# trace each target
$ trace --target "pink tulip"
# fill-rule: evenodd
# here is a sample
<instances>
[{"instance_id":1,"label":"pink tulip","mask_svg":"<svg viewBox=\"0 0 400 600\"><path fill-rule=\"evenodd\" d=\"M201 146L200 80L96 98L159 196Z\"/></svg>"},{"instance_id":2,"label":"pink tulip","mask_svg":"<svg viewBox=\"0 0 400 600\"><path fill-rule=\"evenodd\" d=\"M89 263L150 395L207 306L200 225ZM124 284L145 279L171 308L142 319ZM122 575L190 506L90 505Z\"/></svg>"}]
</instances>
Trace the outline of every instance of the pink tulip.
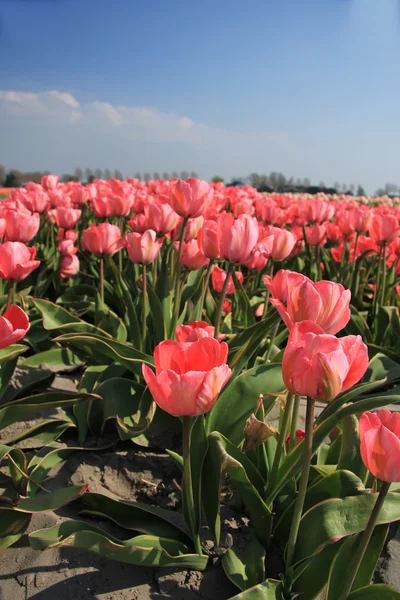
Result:
<instances>
[{"instance_id":1,"label":"pink tulip","mask_svg":"<svg viewBox=\"0 0 400 600\"><path fill-rule=\"evenodd\" d=\"M194 342L202 338L209 337L214 338L215 327L210 325L204 321L195 321L185 325L177 325L175 332L175 337L178 342ZM223 333L218 338L219 341L225 337Z\"/></svg>"},{"instance_id":2,"label":"pink tulip","mask_svg":"<svg viewBox=\"0 0 400 600\"><path fill-rule=\"evenodd\" d=\"M82 249L95 254L112 255L119 251L124 246L125 242L124 238L121 235L120 229L115 225L105 222L98 225L92 224L82 232Z\"/></svg>"},{"instance_id":3,"label":"pink tulip","mask_svg":"<svg viewBox=\"0 0 400 600\"><path fill-rule=\"evenodd\" d=\"M308 243L313 247L318 245L321 246L325 245L327 236L325 225L318 224L311 227L306 227L306 238Z\"/></svg>"},{"instance_id":4,"label":"pink tulip","mask_svg":"<svg viewBox=\"0 0 400 600\"><path fill-rule=\"evenodd\" d=\"M54 175L46 175L41 178L41 184L45 190L52 190L56 188L59 184L59 180L58 176Z\"/></svg>"},{"instance_id":5,"label":"pink tulip","mask_svg":"<svg viewBox=\"0 0 400 600\"><path fill-rule=\"evenodd\" d=\"M147 220L148 229L152 229L158 233L164 234L169 233L175 228L180 220L179 215L173 210L169 204L162 204L155 203L144 206L144 213Z\"/></svg>"},{"instance_id":6,"label":"pink tulip","mask_svg":"<svg viewBox=\"0 0 400 600\"><path fill-rule=\"evenodd\" d=\"M56 223L60 228L65 229L70 229L74 228L81 215L81 210L68 207L59 207L49 211L48 215L53 218Z\"/></svg>"},{"instance_id":7,"label":"pink tulip","mask_svg":"<svg viewBox=\"0 0 400 600\"><path fill-rule=\"evenodd\" d=\"M8 241L18 241L24 243L26 243L32 240L38 232L40 224L40 218L38 213L35 213L27 215L16 210L12 209L7 209L3 211L3 216L6 222L5 234Z\"/></svg>"},{"instance_id":8,"label":"pink tulip","mask_svg":"<svg viewBox=\"0 0 400 600\"><path fill-rule=\"evenodd\" d=\"M147 230L142 234L135 232L129 233L125 235L125 243L129 258L133 263L148 264L154 261L157 257L164 241L164 238L156 238L156 232L152 230Z\"/></svg>"},{"instance_id":9,"label":"pink tulip","mask_svg":"<svg viewBox=\"0 0 400 600\"><path fill-rule=\"evenodd\" d=\"M374 242L380 246L391 242L400 235L400 229L398 219L393 215L383 215L375 214L372 218L369 228L369 233Z\"/></svg>"},{"instance_id":10,"label":"pink tulip","mask_svg":"<svg viewBox=\"0 0 400 600\"><path fill-rule=\"evenodd\" d=\"M332 400L340 393L352 387L363 377L368 365L368 351L360 336L348 336L340 338L325 333L321 327L312 321L303 321L293 325L283 357L282 370L283 379L286 387L292 393L313 398L321 401L328 402Z\"/></svg>"},{"instance_id":11,"label":"pink tulip","mask_svg":"<svg viewBox=\"0 0 400 600\"><path fill-rule=\"evenodd\" d=\"M311 281L305 276L297 272L282 269L277 272L273 278L266 274L263 279L264 284L269 291L272 297L278 300L282 303L286 303L287 301L288 294L290 295L292 289L298 282Z\"/></svg>"},{"instance_id":12,"label":"pink tulip","mask_svg":"<svg viewBox=\"0 0 400 600\"><path fill-rule=\"evenodd\" d=\"M25 205L33 212L42 213L48 209L50 200L48 194L44 190L41 189L39 190L32 191L27 194Z\"/></svg>"},{"instance_id":13,"label":"pink tulip","mask_svg":"<svg viewBox=\"0 0 400 600\"><path fill-rule=\"evenodd\" d=\"M339 331L344 328L350 319L350 311L349 306L351 298L351 291L346 289L340 284L322 280L315 283L306 278L289 288L285 307L279 299L271 298L270 301L278 311L290 331L294 323L308 320L317 323L326 333L335 334Z\"/></svg>"},{"instance_id":14,"label":"pink tulip","mask_svg":"<svg viewBox=\"0 0 400 600\"><path fill-rule=\"evenodd\" d=\"M155 348L154 357L156 370L155 374L147 365L143 365L142 370L144 378L155 401L160 408L174 416L197 416L211 410L221 390L227 382L231 374L231 370L226 363L228 351L228 346L224 342L220 343L215 338L205 337L191 343L177 342L169 340L162 342Z\"/></svg>"},{"instance_id":15,"label":"pink tulip","mask_svg":"<svg viewBox=\"0 0 400 600\"><path fill-rule=\"evenodd\" d=\"M196 239L189 242L184 242L183 246L182 257L182 266L187 268L191 270L196 270L208 264L209 260L204 254L199 247L198 243ZM179 243L177 242L173 244L177 251L179 248Z\"/></svg>"},{"instance_id":16,"label":"pink tulip","mask_svg":"<svg viewBox=\"0 0 400 600\"><path fill-rule=\"evenodd\" d=\"M266 257L277 261L281 261L287 258L291 253L297 241L297 237L292 233L284 229L276 227L270 227L266 238L259 243L260 248L262 248Z\"/></svg>"},{"instance_id":17,"label":"pink tulip","mask_svg":"<svg viewBox=\"0 0 400 600\"><path fill-rule=\"evenodd\" d=\"M235 220L231 214L225 213L220 215L218 222L218 233L219 237L220 253L223 258L233 263L242 263L251 258L251 254L257 244L259 231L258 230L258 224L256 218L250 216L246 214L242 214Z\"/></svg>"},{"instance_id":18,"label":"pink tulip","mask_svg":"<svg viewBox=\"0 0 400 600\"><path fill-rule=\"evenodd\" d=\"M64 239L59 243L58 248L58 252L63 255L74 254L76 254L78 250L74 245L73 241L69 239Z\"/></svg>"},{"instance_id":19,"label":"pink tulip","mask_svg":"<svg viewBox=\"0 0 400 600\"><path fill-rule=\"evenodd\" d=\"M6 229L6 222L4 218L0 218L0 241L3 237Z\"/></svg>"},{"instance_id":20,"label":"pink tulip","mask_svg":"<svg viewBox=\"0 0 400 600\"><path fill-rule=\"evenodd\" d=\"M65 254L62 259L60 269L60 278L68 278L76 275L79 271L80 266L80 262L78 257L75 252L72 254Z\"/></svg>"},{"instance_id":21,"label":"pink tulip","mask_svg":"<svg viewBox=\"0 0 400 600\"><path fill-rule=\"evenodd\" d=\"M20 307L12 304L0 318L0 349L5 348L23 339L30 327L29 319L25 312Z\"/></svg>"},{"instance_id":22,"label":"pink tulip","mask_svg":"<svg viewBox=\"0 0 400 600\"><path fill-rule=\"evenodd\" d=\"M383 481L390 482L400 482L400 413L394 412L385 409L374 412L366 412L361 415L359 426L360 438L360 448L362 460L369 471L377 478Z\"/></svg>"},{"instance_id":23,"label":"pink tulip","mask_svg":"<svg viewBox=\"0 0 400 600\"><path fill-rule=\"evenodd\" d=\"M198 238L199 245L206 257L214 260L220 258L220 249L218 227L218 223L213 220L206 220L202 228L199 233Z\"/></svg>"},{"instance_id":24,"label":"pink tulip","mask_svg":"<svg viewBox=\"0 0 400 600\"><path fill-rule=\"evenodd\" d=\"M212 282L212 286L215 291L221 293L226 279L227 273L226 271L222 269L217 266L215 266L212 272L212 277L211 275ZM235 285L232 277L231 276L227 288L226 294L231 294L235 292ZM235 271L235 274L238 280L242 283L244 278L243 274L239 271Z\"/></svg>"},{"instance_id":25,"label":"pink tulip","mask_svg":"<svg viewBox=\"0 0 400 600\"><path fill-rule=\"evenodd\" d=\"M40 262L39 260L35 260L36 250L34 247L28 247L24 244L20 242L10 242L8 241L0 245L0 278L10 280L20 281L24 279L35 269L39 266Z\"/></svg>"},{"instance_id":26,"label":"pink tulip","mask_svg":"<svg viewBox=\"0 0 400 600\"><path fill-rule=\"evenodd\" d=\"M133 203L133 196L128 195L116 196L112 195L104 196L97 195L92 201L92 207L97 217L102 218L128 216L131 211Z\"/></svg>"},{"instance_id":27,"label":"pink tulip","mask_svg":"<svg viewBox=\"0 0 400 600\"><path fill-rule=\"evenodd\" d=\"M207 208L212 198L213 190L207 182L195 178L191 178L185 181L179 180L172 181L170 186L168 199L170 205L176 213L182 217L190 217L192 218L201 216Z\"/></svg>"}]
</instances>

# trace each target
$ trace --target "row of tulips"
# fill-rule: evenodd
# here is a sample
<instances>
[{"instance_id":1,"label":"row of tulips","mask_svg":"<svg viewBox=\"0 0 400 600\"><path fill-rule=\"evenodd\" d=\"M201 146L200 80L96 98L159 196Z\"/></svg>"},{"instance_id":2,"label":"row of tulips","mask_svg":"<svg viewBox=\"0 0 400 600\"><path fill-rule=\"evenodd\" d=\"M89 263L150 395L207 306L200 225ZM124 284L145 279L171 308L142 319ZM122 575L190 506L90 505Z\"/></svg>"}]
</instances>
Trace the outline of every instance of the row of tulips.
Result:
<instances>
[{"instance_id":1,"label":"row of tulips","mask_svg":"<svg viewBox=\"0 0 400 600\"><path fill-rule=\"evenodd\" d=\"M228 473L254 529L254 539L245 558L233 547L221 561L227 576L242 590L238 598L290 599L296 596L312 600L326 587L326 600L400 597L386 586L369 585L391 521L400 520L400 425L399 414L380 409L400 400L399 354L400 203L386 199L377 205L373 199L282 194L262 195L249 186L239 189L193 179L143 183L136 180L62 184L52 175L42 181L14 191L0 206L0 273L5 311L0 319L0 394L4 394L18 360L26 369L52 362L60 369L85 368L77 394L42 391L50 375L38 378L40 394L19 396L0 407L0 429L50 405L72 406L73 410L64 418L26 430L22 437L44 436L47 452L28 463L17 445L20 435L3 446L21 502L8 510L9 521L0 535L4 547L15 541L27 528L24 501L56 507L61 496L69 501L81 496L86 512L114 520L122 510L143 534L127 541L108 537L104 530L76 521L31 534L30 543L37 548L71 544L138 564L204 569L208 561L202 524L206 522L218 547L220 538L220 479ZM66 488L54 499L51 493L38 493L51 467L65 457L57 443L77 431L82 450L105 446L105 422L113 417L116 427L111 446L120 439L152 444L152 431L182 430L182 456L173 449L168 453L182 470L182 512L187 531L174 530L165 513L149 513L138 503L130 505L81 489ZM281 580L266 579L264 558L278 545L285 554ZM299 412L302 397L306 404L306 431L298 430ZM281 406L278 429L267 422L275 405ZM315 402L326 405L316 418ZM346 578L339 573L343 563L348 565ZM254 575L243 579L249 567Z\"/></svg>"}]
</instances>

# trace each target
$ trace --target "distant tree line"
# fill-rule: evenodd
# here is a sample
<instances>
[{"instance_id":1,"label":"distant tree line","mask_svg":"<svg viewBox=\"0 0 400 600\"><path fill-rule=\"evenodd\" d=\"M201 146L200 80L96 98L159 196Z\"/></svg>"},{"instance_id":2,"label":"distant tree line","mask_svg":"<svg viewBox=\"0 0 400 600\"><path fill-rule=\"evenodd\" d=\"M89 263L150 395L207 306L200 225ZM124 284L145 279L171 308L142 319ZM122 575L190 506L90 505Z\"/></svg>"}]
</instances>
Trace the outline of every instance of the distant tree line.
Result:
<instances>
[{"instance_id":1,"label":"distant tree line","mask_svg":"<svg viewBox=\"0 0 400 600\"><path fill-rule=\"evenodd\" d=\"M229 186L240 186L247 183L262 192L274 192L309 193L313 194L321 192L330 193L336 193L362 196L367 194L362 185L351 184L336 182L329 188L322 180L318 185L312 184L309 178L301 178L287 177L281 172L272 172L268 175L253 172L246 177L235 177L225 184ZM99 168L93 169L87 168L83 169L78 167L72 174L63 174L60 178L61 182L75 181L85 183L90 183L95 179L102 179L106 180L112 178L123 180L132 176L142 181L177 178L185 180L191 177L199 177L195 171L152 172L137 172L133 174L123 174L120 169L111 170L107 168L103 169ZM39 184L43 175L48 175L50 171L39 171L25 172L15 169L6 170L4 166L0 164L0 187L20 187L31 181ZM388 183L376 191L374 195L381 195L396 196L400 195L400 185ZM224 178L216 176L211 180L215 182L224 182Z\"/></svg>"}]
</instances>

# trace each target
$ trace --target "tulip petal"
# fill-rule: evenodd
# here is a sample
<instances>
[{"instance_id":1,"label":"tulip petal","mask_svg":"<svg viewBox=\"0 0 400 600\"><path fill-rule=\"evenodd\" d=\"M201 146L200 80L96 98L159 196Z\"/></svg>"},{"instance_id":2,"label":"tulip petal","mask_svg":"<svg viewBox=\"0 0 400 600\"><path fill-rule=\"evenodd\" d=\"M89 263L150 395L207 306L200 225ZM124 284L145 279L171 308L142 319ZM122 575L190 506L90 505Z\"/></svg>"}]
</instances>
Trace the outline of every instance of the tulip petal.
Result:
<instances>
[{"instance_id":1,"label":"tulip petal","mask_svg":"<svg viewBox=\"0 0 400 600\"><path fill-rule=\"evenodd\" d=\"M365 433L360 446L361 456L364 463L371 473L376 477L384 481L391 482L400 482L400 439L392 432L382 425L381 427L374 427Z\"/></svg>"}]
</instances>

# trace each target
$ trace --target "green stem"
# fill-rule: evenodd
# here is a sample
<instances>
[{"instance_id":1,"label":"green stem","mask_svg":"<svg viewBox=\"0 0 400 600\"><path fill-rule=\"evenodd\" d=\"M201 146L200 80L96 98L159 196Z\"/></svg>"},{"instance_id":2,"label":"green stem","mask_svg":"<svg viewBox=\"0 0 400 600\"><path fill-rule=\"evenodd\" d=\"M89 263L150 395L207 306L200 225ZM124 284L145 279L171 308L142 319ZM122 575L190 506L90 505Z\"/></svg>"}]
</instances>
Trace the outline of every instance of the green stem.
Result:
<instances>
[{"instance_id":1,"label":"green stem","mask_svg":"<svg viewBox=\"0 0 400 600\"><path fill-rule=\"evenodd\" d=\"M146 320L147 306L147 271L146 264L143 264L142 267L143 280L142 297L142 350L146 349L145 348L145 342L147 330Z\"/></svg>"},{"instance_id":2,"label":"green stem","mask_svg":"<svg viewBox=\"0 0 400 600\"><path fill-rule=\"evenodd\" d=\"M101 307L101 311L104 312L104 258L100 256L100 289Z\"/></svg>"},{"instance_id":3,"label":"green stem","mask_svg":"<svg viewBox=\"0 0 400 600\"><path fill-rule=\"evenodd\" d=\"M382 247L380 247L379 252L377 269L377 273L376 277L374 294L373 301L372 322L374 321L376 315L378 298L380 287L381 276L382 254Z\"/></svg>"},{"instance_id":4,"label":"green stem","mask_svg":"<svg viewBox=\"0 0 400 600\"><path fill-rule=\"evenodd\" d=\"M355 554L349 568L345 573L346 580L341 595L337 600L345 600L350 593L358 571L376 525L378 517L391 484L388 482L382 482L382 484L378 497L367 524L366 528L363 533Z\"/></svg>"},{"instance_id":5,"label":"green stem","mask_svg":"<svg viewBox=\"0 0 400 600\"><path fill-rule=\"evenodd\" d=\"M215 331L214 336L217 340L220 330L221 322L221 318L223 307L223 305L231 276L234 267L233 263L229 263L226 276L222 290L220 295L216 313L215 322Z\"/></svg>"},{"instance_id":6,"label":"green stem","mask_svg":"<svg viewBox=\"0 0 400 600\"><path fill-rule=\"evenodd\" d=\"M9 280L9 283L8 292L7 298L6 311L13 302L14 304L15 288L15 281L13 280Z\"/></svg>"},{"instance_id":7,"label":"green stem","mask_svg":"<svg viewBox=\"0 0 400 600\"><path fill-rule=\"evenodd\" d=\"M270 295L269 289L267 287L265 295L263 312L262 316L262 320L265 320L266 316L267 316L269 299ZM272 259L271 258L271 262L269 274L272 280L273 275L274 265Z\"/></svg>"},{"instance_id":8,"label":"green stem","mask_svg":"<svg viewBox=\"0 0 400 600\"><path fill-rule=\"evenodd\" d=\"M205 298L207 291L210 278L212 271L213 265L213 261L214 260L210 259L203 281L203 286L201 295L197 312L194 314L193 319L196 320L201 320L202 312Z\"/></svg>"},{"instance_id":9,"label":"green stem","mask_svg":"<svg viewBox=\"0 0 400 600\"><path fill-rule=\"evenodd\" d=\"M382 249L382 270L381 291L381 306L383 307L385 304L386 279L387 268L386 257L386 243L384 243Z\"/></svg>"},{"instance_id":10,"label":"green stem","mask_svg":"<svg viewBox=\"0 0 400 600\"><path fill-rule=\"evenodd\" d=\"M184 511L188 516L189 523L187 524L190 528L192 535L196 552L201 556L202 554L199 531L196 522L194 501L192 479L190 455L192 421L190 416L183 416L183 459L184 463L183 472L183 495L182 493L183 502L186 502L186 511Z\"/></svg>"},{"instance_id":11,"label":"green stem","mask_svg":"<svg viewBox=\"0 0 400 600\"><path fill-rule=\"evenodd\" d=\"M289 452L296 446L296 435L298 419L300 404L300 395L296 394L293 406L292 416L291 423L290 433Z\"/></svg>"},{"instance_id":12,"label":"green stem","mask_svg":"<svg viewBox=\"0 0 400 600\"><path fill-rule=\"evenodd\" d=\"M274 328L274 330L271 337L265 357L265 362L268 362L277 333L279 328L280 323L280 319L276 324Z\"/></svg>"},{"instance_id":13,"label":"green stem","mask_svg":"<svg viewBox=\"0 0 400 600\"><path fill-rule=\"evenodd\" d=\"M272 491L275 485L276 480L279 467L287 433L288 426L291 415L293 403L294 396L291 392L287 392L287 399L282 422L277 443L274 459L268 484L268 490Z\"/></svg>"},{"instance_id":14,"label":"green stem","mask_svg":"<svg viewBox=\"0 0 400 600\"><path fill-rule=\"evenodd\" d=\"M174 334L179 315L180 301L180 276L182 256L183 250L184 238L188 220L188 217L184 217L180 233L179 240L179 245L177 258L175 266L174 298L174 305L173 316L171 322L170 336L172 337Z\"/></svg>"},{"instance_id":15,"label":"green stem","mask_svg":"<svg viewBox=\"0 0 400 600\"><path fill-rule=\"evenodd\" d=\"M289 599L291 596L291 591L293 582L294 568L293 563L297 538L305 500L312 456L313 427L314 423L314 416L315 400L311 398L307 398L306 421L306 426L303 455L302 468L298 492L295 505L286 553L286 567L284 583L284 597Z\"/></svg>"}]
</instances>

